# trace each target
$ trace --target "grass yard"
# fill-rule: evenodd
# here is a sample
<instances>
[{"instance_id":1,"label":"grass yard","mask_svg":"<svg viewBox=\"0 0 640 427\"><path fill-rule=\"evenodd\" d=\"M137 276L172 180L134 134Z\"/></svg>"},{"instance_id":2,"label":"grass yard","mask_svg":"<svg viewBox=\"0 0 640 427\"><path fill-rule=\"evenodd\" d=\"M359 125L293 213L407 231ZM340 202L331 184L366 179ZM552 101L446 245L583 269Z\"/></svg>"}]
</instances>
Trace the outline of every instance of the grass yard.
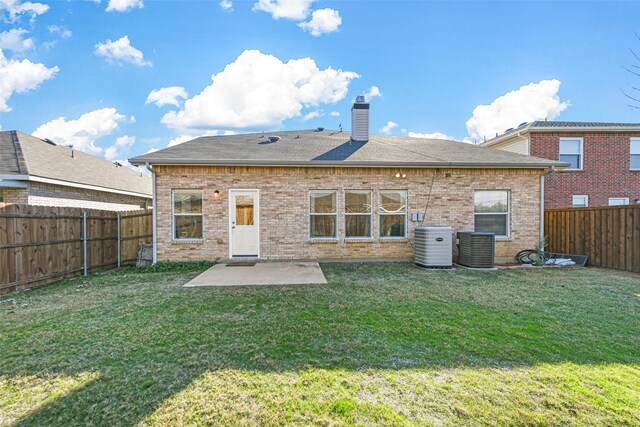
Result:
<instances>
[{"instance_id":1,"label":"grass yard","mask_svg":"<svg viewBox=\"0 0 640 427\"><path fill-rule=\"evenodd\" d=\"M338 264L322 266L329 282L327 286L182 289L181 285L196 275L196 271L140 273L133 269L72 279L50 287L1 297L0 310L0 425L285 425L640 425L640 279L595 269L533 269L492 272L428 271L405 264Z\"/></svg>"}]
</instances>

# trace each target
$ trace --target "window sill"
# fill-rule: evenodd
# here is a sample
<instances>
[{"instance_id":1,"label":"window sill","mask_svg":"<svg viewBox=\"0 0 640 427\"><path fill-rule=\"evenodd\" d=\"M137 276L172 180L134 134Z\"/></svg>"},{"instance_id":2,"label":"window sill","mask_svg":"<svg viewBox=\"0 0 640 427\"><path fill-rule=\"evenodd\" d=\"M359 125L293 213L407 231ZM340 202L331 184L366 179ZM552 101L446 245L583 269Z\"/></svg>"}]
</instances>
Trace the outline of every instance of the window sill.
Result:
<instances>
[{"instance_id":1,"label":"window sill","mask_svg":"<svg viewBox=\"0 0 640 427\"><path fill-rule=\"evenodd\" d=\"M307 240L307 243L316 244L321 244L325 243L332 244L336 244L340 241L337 239L329 239L315 238L311 238Z\"/></svg>"},{"instance_id":2,"label":"window sill","mask_svg":"<svg viewBox=\"0 0 640 427\"><path fill-rule=\"evenodd\" d=\"M204 244L204 239L200 239L188 240L184 239L186 240L173 240L172 239L171 244L183 245L188 244Z\"/></svg>"},{"instance_id":3,"label":"window sill","mask_svg":"<svg viewBox=\"0 0 640 427\"><path fill-rule=\"evenodd\" d=\"M399 237L395 238L391 237L381 237L379 240L380 243L404 243L409 241L410 240L404 237Z\"/></svg>"},{"instance_id":4,"label":"window sill","mask_svg":"<svg viewBox=\"0 0 640 427\"><path fill-rule=\"evenodd\" d=\"M364 238L346 238L344 239L345 243L370 243L374 242L374 239L372 238L368 238L362 237Z\"/></svg>"}]
</instances>

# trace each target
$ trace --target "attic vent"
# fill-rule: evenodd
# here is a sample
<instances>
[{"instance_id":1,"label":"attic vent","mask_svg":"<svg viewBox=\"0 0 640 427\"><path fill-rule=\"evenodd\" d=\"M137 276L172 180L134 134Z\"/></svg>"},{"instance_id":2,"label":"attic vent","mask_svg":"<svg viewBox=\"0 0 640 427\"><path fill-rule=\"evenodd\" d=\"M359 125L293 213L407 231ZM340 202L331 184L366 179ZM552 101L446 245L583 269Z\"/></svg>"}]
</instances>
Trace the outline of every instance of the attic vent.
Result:
<instances>
[{"instance_id":1,"label":"attic vent","mask_svg":"<svg viewBox=\"0 0 640 427\"><path fill-rule=\"evenodd\" d=\"M117 167L122 167L122 164L116 161L111 162Z\"/></svg>"},{"instance_id":2,"label":"attic vent","mask_svg":"<svg viewBox=\"0 0 640 427\"><path fill-rule=\"evenodd\" d=\"M320 132L324 131L325 128L323 127L318 127L317 129L316 127L316 132Z\"/></svg>"},{"instance_id":3,"label":"attic vent","mask_svg":"<svg viewBox=\"0 0 640 427\"><path fill-rule=\"evenodd\" d=\"M268 138L270 142L276 142L280 140L281 139L280 136L269 136Z\"/></svg>"},{"instance_id":4,"label":"attic vent","mask_svg":"<svg viewBox=\"0 0 640 427\"><path fill-rule=\"evenodd\" d=\"M518 125L518 128L522 127L528 124L528 122L522 122L522 123Z\"/></svg>"},{"instance_id":5,"label":"attic vent","mask_svg":"<svg viewBox=\"0 0 640 427\"><path fill-rule=\"evenodd\" d=\"M51 145L58 145L55 142L48 138L44 138L43 141Z\"/></svg>"},{"instance_id":6,"label":"attic vent","mask_svg":"<svg viewBox=\"0 0 640 427\"><path fill-rule=\"evenodd\" d=\"M513 129L515 128L510 128L506 130L505 133L508 132L515 130Z\"/></svg>"}]
</instances>

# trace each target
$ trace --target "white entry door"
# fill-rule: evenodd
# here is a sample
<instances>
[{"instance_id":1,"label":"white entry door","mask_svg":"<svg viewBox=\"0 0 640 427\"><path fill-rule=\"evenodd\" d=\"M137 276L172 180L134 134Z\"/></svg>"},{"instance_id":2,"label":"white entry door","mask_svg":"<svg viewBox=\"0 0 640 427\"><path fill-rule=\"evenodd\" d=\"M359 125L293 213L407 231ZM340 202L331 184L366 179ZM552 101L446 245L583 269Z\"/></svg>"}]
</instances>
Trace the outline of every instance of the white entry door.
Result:
<instances>
[{"instance_id":1,"label":"white entry door","mask_svg":"<svg viewBox=\"0 0 640 427\"><path fill-rule=\"evenodd\" d=\"M229 199L230 257L259 257L259 190L230 190Z\"/></svg>"}]
</instances>

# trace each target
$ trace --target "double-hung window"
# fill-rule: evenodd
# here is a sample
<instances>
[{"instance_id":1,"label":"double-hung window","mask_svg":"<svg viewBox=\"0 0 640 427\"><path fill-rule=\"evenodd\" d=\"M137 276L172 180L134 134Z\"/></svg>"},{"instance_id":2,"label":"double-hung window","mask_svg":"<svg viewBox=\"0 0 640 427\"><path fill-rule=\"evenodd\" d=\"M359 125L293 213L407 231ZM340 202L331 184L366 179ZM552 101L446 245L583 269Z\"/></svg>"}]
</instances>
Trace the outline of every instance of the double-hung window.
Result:
<instances>
[{"instance_id":1,"label":"double-hung window","mask_svg":"<svg viewBox=\"0 0 640 427\"><path fill-rule=\"evenodd\" d=\"M407 234L407 192L402 190L380 190L379 216L380 226L380 238L406 238Z\"/></svg>"},{"instance_id":2,"label":"double-hung window","mask_svg":"<svg viewBox=\"0 0 640 427\"><path fill-rule=\"evenodd\" d=\"M640 138L630 138L630 169L635 170L640 170Z\"/></svg>"},{"instance_id":3,"label":"double-hung window","mask_svg":"<svg viewBox=\"0 0 640 427\"><path fill-rule=\"evenodd\" d=\"M474 196L474 201L475 231L480 232L491 232L495 233L496 237L509 237L509 215L510 211L509 200L509 192L505 190L491 190L489 191L475 191Z\"/></svg>"},{"instance_id":4,"label":"double-hung window","mask_svg":"<svg viewBox=\"0 0 640 427\"><path fill-rule=\"evenodd\" d=\"M345 190L345 238L372 238L372 199L370 190Z\"/></svg>"},{"instance_id":5,"label":"double-hung window","mask_svg":"<svg viewBox=\"0 0 640 427\"><path fill-rule=\"evenodd\" d=\"M337 239L337 192L334 190L314 190L310 192L310 238L315 239Z\"/></svg>"},{"instance_id":6,"label":"double-hung window","mask_svg":"<svg viewBox=\"0 0 640 427\"><path fill-rule=\"evenodd\" d=\"M588 195L573 195L572 198L572 207L576 208L583 207L587 207L589 206Z\"/></svg>"},{"instance_id":7,"label":"double-hung window","mask_svg":"<svg viewBox=\"0 0 640 427\"><path fill-rule=\"evenodd\" d=\"M609 198L608 201L608 205L611 206L618 206L629 205L629 198L619 197L615 197L613 198Z\"/></svg>"},{"instance_id":8,"label":"double-hung window","mask_svg":"<svg viewBox=\"0 0 640 427\"><path fill-rule=\"evenodd\" d=\"M571 164L566 170L583 170L583 138L560 138L559 145L559 161Z\"/></svg>"},{"instance_id":9,"label":"double-hung window","mask_svg":"<svg viewBox=\"0 0 640 427\"><path fill-rule=\"evenodd\" d=\"M174 240L202 240L203 236L203 192L200 190L174 190L172 194L173 216L173 236Z\"/></svg>"}]
</instances>

